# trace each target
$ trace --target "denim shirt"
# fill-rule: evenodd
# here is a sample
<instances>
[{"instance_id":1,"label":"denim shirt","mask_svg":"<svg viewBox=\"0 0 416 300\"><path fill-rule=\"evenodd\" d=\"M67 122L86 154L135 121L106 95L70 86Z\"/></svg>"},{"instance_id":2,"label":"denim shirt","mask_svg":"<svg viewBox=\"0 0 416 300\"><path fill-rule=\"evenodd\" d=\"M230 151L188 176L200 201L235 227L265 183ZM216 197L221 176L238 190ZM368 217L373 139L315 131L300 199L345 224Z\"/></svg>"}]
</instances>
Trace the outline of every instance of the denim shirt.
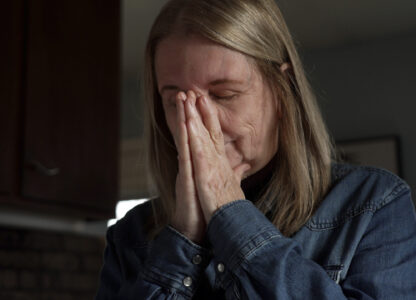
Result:
<instances>
[{"instance_id":1,"label":"denim shirt","mask_svg":"<svg viewBox=\"0 0 416 300\"><path fill-rule=\"evenodd\" d=\"M290 238L283 236L275 226L248 200L238 200L221 207L213 216L207 228L206 237L209 246L203 247L194 243L171 227L166 227L151 241L147 241L144 221L152 212L149 202L136 207L115 225L108 229L107 242L99 287L96 299L302 299L416 299L416 216L408 185L391 173L375 168L344 165L334 165L332 171L332 184L325 198L314 214L302 228Z\"/></svg>"}]
</instances>

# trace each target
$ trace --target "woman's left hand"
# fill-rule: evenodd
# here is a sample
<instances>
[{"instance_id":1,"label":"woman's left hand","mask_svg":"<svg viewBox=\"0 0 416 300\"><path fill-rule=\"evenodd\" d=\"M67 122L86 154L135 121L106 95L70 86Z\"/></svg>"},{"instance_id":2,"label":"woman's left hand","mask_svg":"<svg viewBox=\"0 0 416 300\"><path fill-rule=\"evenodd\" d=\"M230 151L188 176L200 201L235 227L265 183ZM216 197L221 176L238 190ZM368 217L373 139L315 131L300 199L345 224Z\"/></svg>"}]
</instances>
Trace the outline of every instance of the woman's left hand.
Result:
<instances>
[{"instance_id":1,"label":"woman's left hand","mask_svg":"<svg viewBox=\"0 0 416 300\"><path fill-rule=\"evenodd\" d=\"M186 122L189 138L189 145L192 161L195 185L202 210L207 224L215 211L225 204L245 197L240 185L244 172L251 168L249 164L242 164L232 169L226 155L223 135L215 107L209 102L211 101L202 96L197 97L193 91L188 91L185 106Z\"/></svg>"}]
</instances>

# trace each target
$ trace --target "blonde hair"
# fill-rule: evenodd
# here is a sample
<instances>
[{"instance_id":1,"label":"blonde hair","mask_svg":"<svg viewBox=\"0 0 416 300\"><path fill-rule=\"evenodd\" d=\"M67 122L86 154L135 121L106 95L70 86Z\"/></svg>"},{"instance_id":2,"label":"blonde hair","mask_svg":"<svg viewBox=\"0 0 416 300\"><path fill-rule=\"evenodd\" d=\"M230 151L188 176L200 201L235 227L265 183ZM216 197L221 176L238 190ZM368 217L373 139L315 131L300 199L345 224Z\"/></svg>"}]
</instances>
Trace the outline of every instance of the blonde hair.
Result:
<instances>
[{"instance_id":1,"label":"blonde hair","mask_svg":"<svg viewBox=\"0 0 416 300\"><path fill-rule=\"evenodd\" d=\"M159 198L153 201L156 227L161 228L169 223L175 207L175 184L178 167L176 149L165 119L161 99L158 92L154 66L155 54L158 43L164 38L174 33L185 34L190 33L200 35L226 47L241 52L254 60L261 74L269 85L280 108L280 115L278 141L278 150L275 171L269 183L255 204L285 236L290 236L300 229L312 215L327 191L330 183L330 170L332 146L314 96L305 75L291 36L279 9L273 0L171 0L162 9L151 30L148 40L145 57L145 97L148 109L147 135L150 171L158 191ZM286 72L282 72L280 66L288 62L291 68Z\"/></svg>"}]
</instances>

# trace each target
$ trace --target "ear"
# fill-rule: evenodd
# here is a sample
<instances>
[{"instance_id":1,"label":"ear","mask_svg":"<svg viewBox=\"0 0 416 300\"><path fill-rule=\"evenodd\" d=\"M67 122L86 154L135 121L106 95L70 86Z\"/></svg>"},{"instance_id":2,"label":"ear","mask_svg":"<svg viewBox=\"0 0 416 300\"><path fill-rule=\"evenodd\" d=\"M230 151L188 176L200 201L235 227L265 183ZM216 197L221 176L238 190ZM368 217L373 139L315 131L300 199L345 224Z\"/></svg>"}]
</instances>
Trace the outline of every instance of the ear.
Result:
<instances>
[{"instance_id":1,"label":"ear","mask_svg":"<svg viewBox=\"0 0 416 300\"><path fill-rule=\"evenodd\" d=\"M281 72L287 75L287 71L288 72L292 71L292 67L290 63L286 62L282 64L281 63L280 68Z\"/></svg>"},{"instance_id":2,"label":"ear","mask_svg":"<svg viewBox=\"0 0 416 300\"><path fill-rule=\"evenodd\" d=\"M284 76L285 80L287 80L289 76L293 69L291 64L287 62L284 62L284 63L280 65L280 69ZM282 97L278 97L277 106L277 113L278 119L281 119L282 115L282 101L280 98Z\"/></svg>"}]
</instances>

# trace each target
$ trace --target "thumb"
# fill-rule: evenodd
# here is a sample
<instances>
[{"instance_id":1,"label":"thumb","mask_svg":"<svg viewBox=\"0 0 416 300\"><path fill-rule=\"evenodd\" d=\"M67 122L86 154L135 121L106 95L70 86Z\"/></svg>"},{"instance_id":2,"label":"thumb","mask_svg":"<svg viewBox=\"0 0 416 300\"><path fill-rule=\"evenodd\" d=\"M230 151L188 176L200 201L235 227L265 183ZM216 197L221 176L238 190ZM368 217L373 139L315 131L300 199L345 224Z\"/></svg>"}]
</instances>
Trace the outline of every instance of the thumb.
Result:
<instances>
[{"instance_id":1,"label":"thumb","mask_svg":"<svg viewBox=\"0 0 416 300\"><path fill-rule=\"evenodd\" d=\"M241 182L245 172L247 172L251 167L250 165L246 163L247 164L243 164L237 167L233 170L234 172L234 174L239 183Z\"/></svg>"}]
</instances>

